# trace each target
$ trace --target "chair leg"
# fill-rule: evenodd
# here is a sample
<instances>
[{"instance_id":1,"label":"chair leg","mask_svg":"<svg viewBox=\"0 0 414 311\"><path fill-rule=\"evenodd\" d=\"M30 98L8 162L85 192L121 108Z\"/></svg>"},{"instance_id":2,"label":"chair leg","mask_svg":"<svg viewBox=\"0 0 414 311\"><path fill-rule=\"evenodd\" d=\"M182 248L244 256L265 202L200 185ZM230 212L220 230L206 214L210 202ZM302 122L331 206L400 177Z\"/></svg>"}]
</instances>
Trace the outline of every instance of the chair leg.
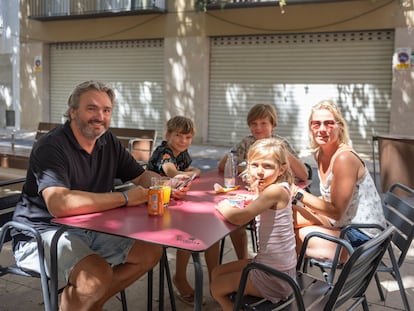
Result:
<instances>
[{"instance_id":1,"label":"chair leg","mask_svg":"<svg viewBox=\"0 0 414 311\"><path fill-rule=\"evenodd\" d=\"M369 309L366 297L365 298L365 294L364 297L362 301L362 306L364 311L369 311Z\"/></svg>"},{"instance_id":2,"label":"chair leg","mask_svg":"<svg viewBox=\"0 0 414 311\"><path fill-rule=\"evenodd\" d=\"M402 280L399 268L399 266L396 259L392 248L390 244L388 247L389 256L392 264L393 270L391 274L397 282L399 287L401 297L406 311L410 311L410 306L407 298L405 289Z\"/></svg>"},{"instance_id":3,"label":"chair leg","mask_svg":"<svg viewBox=\"0 0 414 311\"><path fill-rule=\"evenodd\" d=\"M375 273L374 277L376 282L376 284L378 291L381 301L385 301L385 297L382 289L378 275L378 273Z\"/></svg>"},{"instance_id":4,"label":"chair leg","mask_svg":"<svg viewBox=\"0 0 414 311\"><path fill-rule=\"evenodd\" d=\"M164 247L164 251L163 256L165 256L164 261L164 267L166 275L167 283L170 297L171 309L172 311L176 311L176 306L174 292L173 288L171 275L169 267L168 259L167 257L166 250Z\"/></svg>"},{"instance_id":5,"label":"chair leg","mask_svg":"<svg viewBox=\"0 0 414 311\"><path fill-rule=\"evenodd\" d=\"M225 237L221 240L220 245L219 261L219 264L222 264L224 253Z\"/></svg>"},{"instance_id":6,"label":"chair leg","mask_svg":"<svg viewBox=\"0 0 414 311\"><path fill-rule=\"evenodd\" d=\"M122 309L123 311L127 311L128 310L127 305L126 296L125 289L120 292L122 305Z\"/></svg>"},{"instance_id":7,"label":"chair leg","mask_svg":"<svg viewBox=\"0 0 414 311\"><path fill-rule=\"evenodd\" d=\"M393 275L396 280L398 284L401 297L406 311L410 311L411 310L410 307L406 293L401 277L400 272L399 274L399 269L397 268Z\"/></svg>"},{"instance_id":8,"label":"chair leg","mask_svg":"<svg viewBox=\"0 0 414 311\"><path fill-rule=\"evenodd\" d=\"M254 229L251 230L251 234L252 248L254 253L258 252L257 251L257 247L256 234Z\"/></svg>"},{"instance_id":9,"label":"chair leg","mask_svg":"<svg viewBox=\"0 0 414 311\"><path fill-rule=\"evenodd\" d=\"M153 271L152 269L147 272L148 283L147 281L147 311L152 311L152 307L153 289Z\"/></svg>"}]
</instances>

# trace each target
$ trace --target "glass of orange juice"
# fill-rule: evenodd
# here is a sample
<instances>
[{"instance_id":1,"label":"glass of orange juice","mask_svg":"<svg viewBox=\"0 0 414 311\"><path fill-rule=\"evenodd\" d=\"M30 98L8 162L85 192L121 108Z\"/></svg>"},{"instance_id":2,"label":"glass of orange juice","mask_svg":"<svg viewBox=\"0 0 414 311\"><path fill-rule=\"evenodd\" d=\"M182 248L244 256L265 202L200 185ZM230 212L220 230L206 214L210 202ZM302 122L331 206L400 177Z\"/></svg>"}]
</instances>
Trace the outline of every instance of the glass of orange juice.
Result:
<instances>
[{"instance_id":1,"label":"glass of orange juice","mask_svg":"<svg viewBox=\"0 0 414 311\"><path fill-rule=\"evenodd\" d=\"M171 187L171 181L169 177L161 177L160 180L160 185L161 185L163 189L164 205L164 206L168 206L170 200L172 188Z\"/></svg>"}]
</instances>

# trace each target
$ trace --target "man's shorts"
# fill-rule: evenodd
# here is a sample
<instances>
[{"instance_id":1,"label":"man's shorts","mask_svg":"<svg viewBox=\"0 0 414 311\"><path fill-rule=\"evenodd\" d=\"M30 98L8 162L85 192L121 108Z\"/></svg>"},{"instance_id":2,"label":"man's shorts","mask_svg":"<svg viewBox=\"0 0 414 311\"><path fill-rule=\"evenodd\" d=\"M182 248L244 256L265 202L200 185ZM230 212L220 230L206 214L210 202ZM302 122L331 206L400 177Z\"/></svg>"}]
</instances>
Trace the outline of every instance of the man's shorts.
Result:
<instances>
[{"instance_id":1,"label":"man's shorts","mask_svg":"<svg viewBox=\"0 0 414 311\"><path fill-rule=\"evenodd\" d=\"M76 228L68 228L59 238L57 254L58 258L58 279L67 281L70 273L73 268L80 260L89 255L93 254L97 254L106 260L110 265L115 266L124 263L130 250L136 240ZM36 241L29 241L27 242L20 242L15 249L14 255L18 266L25 269L40 272L37 245ZM48 276L50 276L50 248L53 237L57 229L42 233L41 236L43 241L45 253L46 269Z\"/></svg>"}]
</instances>

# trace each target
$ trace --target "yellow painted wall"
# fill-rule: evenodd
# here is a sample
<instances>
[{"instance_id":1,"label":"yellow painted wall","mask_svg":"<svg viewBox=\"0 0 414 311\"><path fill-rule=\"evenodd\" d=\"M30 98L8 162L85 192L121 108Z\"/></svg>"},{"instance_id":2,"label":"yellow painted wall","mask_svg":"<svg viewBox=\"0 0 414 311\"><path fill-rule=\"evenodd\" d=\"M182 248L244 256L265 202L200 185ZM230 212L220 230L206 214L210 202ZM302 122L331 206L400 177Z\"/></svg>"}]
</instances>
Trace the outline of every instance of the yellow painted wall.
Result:
<instances>
[{"instance_id":1,"label":"yellow painted wall","mask_svg":"<svg viewBox=\"0 0 414 311\"><path fill-rule=\"evenodd\" d=\"M191 113L198 125L196 141L201 142L205 136L207 127L207 120L194 111L205 111L208 100L208 75L209 53L208 36L323 32L392 29L396 31L396 47L410 47L414 49L413 19L414 13L414 0L365 0L328 3L293 5L287 5L283 14L278 6L270 7L211 10L205 12L195 12L190 1L182 0L173 1L168 0L168 13L105 18L64 20L43 22L27 19L27 2L22 0L21 37L22 46L21 59L21 105L24 112L21 128L26 129L35 128L39 120L47 120L49 103L48 74L48 43L52 42L121 40L159 38L165 38L165 107L167 111L166 117L186 109L193 109ZM399 122L399 114L402 110L407 120L414 120L414 110L411 98L414 98L413 81L413 70L403 75L398 71L392 85L391 133L414 134L411 126L405 122ZM184 57L186 61L185 74L194 93L189 96L181 92L180 85L184 81L178 81L172 70L172 64L179 64ZM39 73L29 69L37 55L43 55L43 71ZM186 46L179 52L176 46Z\"/></svg>"}]
</instances>

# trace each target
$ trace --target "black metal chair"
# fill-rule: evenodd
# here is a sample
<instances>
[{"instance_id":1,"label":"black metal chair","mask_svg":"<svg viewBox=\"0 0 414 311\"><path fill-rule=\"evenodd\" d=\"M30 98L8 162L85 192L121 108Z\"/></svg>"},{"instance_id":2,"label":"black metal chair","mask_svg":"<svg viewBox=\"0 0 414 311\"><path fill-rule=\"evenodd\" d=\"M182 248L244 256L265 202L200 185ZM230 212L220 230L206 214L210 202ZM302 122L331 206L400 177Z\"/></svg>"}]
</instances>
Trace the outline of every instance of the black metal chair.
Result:
<instances>
[{"instance_id":1,"label":"black metal chair","mask_svg":"<svg viewBox=\"0 0 414 311\"><path fill-rule=\"evenodd\" d=\"M50 303L49 280L47 276L44 261L44 252L43 243L40 235L38 231L34 229L29 226L14 221L10 221L1 226L0 237L0 252L1 254L6 237L10 230L14 229L18 231L22 231L33 236L37 243L39 255L40 273L34 271L26 270L19 268L16 264L12 264L7 266L0 266L0 277L8 274L12 274L27 277L33 277L40 278L45 309L47 311L52 311Z\"/></svg>"},{"instance_id":2,"label":"black metal chair","mask_svg":"<svg viewBox=\"0 0 414 311\"><path fill-rule=\"evenodd\" d=\"M384 213L388 223L396 228L395 232L392 239L391 244L388 249L388 253L391 261L391 265L381 262L376 272L383 272L390 273L397 282L404 306L406 311L410 311L410 307L400 273L400 268L404 262L406 256L414 237L414 190L399 183L392 184L384 198ZM376 273L375 278L377 286L382 301L386 300L385 299L378 276ZM399 256L395 256L394 250L399 251Z\"/></svg>"},{"instance_id":3,"label":"black metal chair","mask_svg":"<svg viewBox=\"0 0 414 311\"><path fill-rule=\"evenodd\" d=\"M414 190L406 186L399 183L395 183L388 189L383 198L383 206L384 214L389 225L394 226L396 229L389 247L388 248L388 254L391 264L387 264L383 260L377 268L377 272L385 272L391 274L398 284L400 293L405 310L409 311L411 310L401 276L400 272L400 268L404 262L406 256L414 237ZM341 268L341 264L334 264L331 262L322 262L311 258L307 259L310 265L313 265L319 268L324 276L327 282L332 282L335 276L335 271ZM353 224L345 227L341 230L340 238L345 238L348 230L355 228L382 228L376 225L364 224ZM385 297L381 285L378 273L375 273L375 280L381 301L385 301ZM338 258L338 251L335 257ZM398 256L394 255L396 251Z\"/></svg>"},{"instance_id":4,"label":"black metal chair","mask_svg":"<svg viewBox=\"0 0 414 311\"><path fill-rule=\"evenodd\" d=\"M312 232L306 237L298 260L297 269L297 280L294 280L287 274L258 263L250 263L243 271L238 290L235 297L234 310L302 310L329 311L334 310L342 306L345 307L352 303L346 310L353 310L357 305L361 304L364 310L368 311L368 305L365 294L366 290L378 267L386 250L390 244L391 239L394 228L389 227L378 235L354 250L348 241L317 232ZM336 243L351 254L344 266L336 282L332 284L324 281L300 270L304 263L304 259L307 245L310 239L315 237L324 239ZM292 290L292 294L290 298L284 301L274 304L267 300L257 298L253 304L251 302L246 303L246 298L252 299L252 296L244 297L244 292L248 275L248 273L253 269L260 269L281 279L288 283Z\"/></svg>"},{"instance_id":5,"label":"black metal chair","mask_svg":"<svg viewBox=\"0 0 414 311\"><path fill-rule=\"evenodd\" d=\"M40 233L35 229L25 224L16 221L12 221L11 218L15 207L21 194L14 193L0 198L0 210L8 212L1 214L2 216L1 220L6 220L5 224L0 224L0 255L2 251L4 244L11 239L10 232L13 229L19 232L23 232L27 235L31 235L36 240L39 256L40 273L18 267L15 263L5 266L0 265L0 277L9 274L26 277L32 277L40 279L44 304L46 311L54 311L51 304L50 295L51 294L49 286L50 279L47 275L44 258L44 249L42 239ZM0 187L4 187L26 182L24 177L16 179L0 182ZM127 307L125 291L124 290L119 293L123 311L127 311ZM63 289L59 289L58 293L61 293Z\"/></svg>"}]
</instances>

